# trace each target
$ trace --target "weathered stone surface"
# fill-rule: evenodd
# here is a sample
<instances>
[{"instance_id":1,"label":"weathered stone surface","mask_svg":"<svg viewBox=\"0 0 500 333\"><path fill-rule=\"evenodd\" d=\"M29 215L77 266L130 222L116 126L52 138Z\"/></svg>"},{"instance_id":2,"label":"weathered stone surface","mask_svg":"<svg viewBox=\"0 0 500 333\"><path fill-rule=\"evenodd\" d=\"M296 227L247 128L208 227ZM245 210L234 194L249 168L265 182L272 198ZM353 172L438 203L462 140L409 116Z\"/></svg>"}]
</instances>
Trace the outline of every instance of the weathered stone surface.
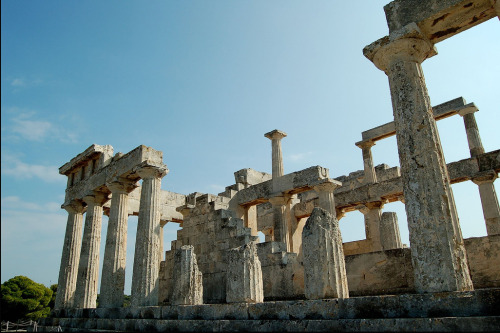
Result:
<instances>
[{"instance_id":1,"label":"weathered stone surface","mask_svg":"<svg viewBox=\"0 0 500 333\"><path fill-rule=\"evenodd\" d=\"M172 297L170 301L172 305L196 305L203 304L203 276L198 267L193 246L184 245L180 249L175 250L173 271L173 290Z\"/></svg>"},{"instance_id":2,"label":"weathered stone surface","mask_svg":"<svg viewBox=\"0 0 500 333\"><path fill-rule=\"evenodd\" d=\"M257 252L257 248L255 242L250 242L240 247L232 249L227 252L227 256L228 266L226 282L226 301L229 303L236 303L240 302L253 303L263 302L264 296L261 264Z\"/></svg>"},{"instance_id":3,"label":"weathered stone surface","mask_svg":"<svg viewBox=\"0 0 500 333\"><path fill-rule=\"evenodd\" d=\"M380 236L382 248L385 250L397 249L403 247L401 240L397 215L395 212L383 212L381 217L380 226Z\"/></svg>"},{"instance_id":4,"label":"weathered stone surface","mask_svg":"<svg viewBox=\"0 0 500 333\"><path fill-rule=\"evenodd\" d=\"M483 288L500 287L500 235L491 235L484 237L479 237L469 238L464 240L468 259L472 282L475 288Z\"/></svg>"},{"instance_id":5,"label":"weathered stone surface","mask_svg":"<svg viewBox=\"0 0 500 333\"><path fill-rule=\"evenodd\" d=\"M320 208L315 208L307 221L303 231L303 254L305 294L307 299L340 298L345 298L349 297L345 267L344 255L342 245L342 240L337 220L328 212Z\"/></svg>"}]
</instances>

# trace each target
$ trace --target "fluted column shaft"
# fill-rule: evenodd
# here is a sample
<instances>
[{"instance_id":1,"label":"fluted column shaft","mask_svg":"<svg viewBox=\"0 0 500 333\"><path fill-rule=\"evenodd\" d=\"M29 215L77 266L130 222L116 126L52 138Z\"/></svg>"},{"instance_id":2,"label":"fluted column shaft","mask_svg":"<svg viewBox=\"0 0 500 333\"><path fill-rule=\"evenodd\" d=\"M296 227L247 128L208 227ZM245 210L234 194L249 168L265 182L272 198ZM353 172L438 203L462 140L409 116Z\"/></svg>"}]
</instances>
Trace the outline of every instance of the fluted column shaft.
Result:
<instances>
[{"instance_id":1,"label":"fluted column shaft","mask_svg":"<svg viewBox=\"0 0 500 333\"><path fill-rule=\"evenodd\" d=\"M477 108L469 108L464 112L458 113L463 117L469 148L471 157L475 157L479 155L484 153L484 150L479 133L479 131L476 120L474 114L477 110Z\"/></svg>"},{"instance_id":2,"label":"fluted column shaft","mask_svg":"<svg viewBox=\"0 0 500 333\"><path fill-rule=\"evenodd\" d=\"M366 239L371 242L371 251L381 251L382 247L380 231L381 223L381 219L383 203L381 202L369 202L364 205L360 210L364 216L365 228Z\"/></svg>"},{"instance_id":3,"label":"fluted column shaft","mask_svg":"<svg viewBox=\"0 0 500 333\"><path fill-rule=\"evenodd\" d=\"M403 247L401 240L399 227L397 218L397 214L394 212L384 212L381 217L380 226L380 241L383 249L386 250L401 248Z\"/></svg>"},{"instance_id":4,"label":"fluted column shaft","mask_svg":"<svg viewBox=\"0 0 500 333\"><path fill-rule=\"evenodd\" d=\"M291 252L291 244L289 232L289 220L286 216L286 206L289 200L289 196L284 195L282 196L276 196L269 199L273 209L273 215L274 237L274 241L283 242L286 246L287 252Z\"/></svg>"},{"instance_id":5,"label":"fluted column shaft","mask_svg":"<svg viewBox=\"0 0 500 333\"><path fill-rule=\"evenodd\" d=\"M280 177L284 175L283 159L281 145L281 139L287 136L287 134L278 130L274 130L264 135L272 141L272 178L274 179Z\"/></svg>"},{"instance_id":6,"label":"fluted column shaft","mask_svg":"<svg viewBox=\"0 0 500 333\"><path fill-rule=\"evenodd\" d=\"M143 167L136 172L143 179L141 192L139 213L137 230L134 261L132 287L131 306L156 306L158 303L158 279L160 259L160 198L161 178L167 173L166 168L152 167Z\"/></svg>"},{"instance_id":7,"label":"fluted column shaft","mask_svg":"<svg viewBox=\"0 0 500 333\"><path fill-rule=\"evenodd\" d=\"M473 182L479 187L480 197L482 205L483 213L486 225L487 232L488 236L500 234L500 208L497 195L494 186L494 182L497 177L496 173L490 173L473 179Z\"/></svg>"},{"instance_id":8,"label":"fluted column shaft","mask_svg":"<svg viewBox=\"0 0 500 333\"><path fill-rule=\"evenodd\" d=\"M87 196L83 199L87 205L87 209L79 263L77 284L75 294L75 302L74 306L77 308L95 308L98 290L99 258L103 209L103 205L106 200L105 194L96 192L91 195Z\"/></svg>"},{"instance_id":9,"label":"fluted column shaft","mask_svg":"<svg viewBox=\"0 0 500 333\"><path fill-rule=\"evenodd\" d=\"M436 53L432 44L424 38L415 24L410 24L397 33L384 40L380 40L365 48L365 54L381 69L388 75L391 93L404 193L408 223L416 290L421 293L428 292L461 291L473 289L467 262L466 254L446 165L421 66L422 61Z\"/></svg>"},{"instance_id":10,"label":"fluted column shaft","mask_svg":"<svg viewBox=\"0 0 500 333\"><path fill-rule=\"evenodd\" d=\"M100 302L99 307L110 308L123 307L125 278L126 258L127 231L128 213L128 193L136 187L134 182L124 179L107 184L107 186L112 194L110 212L105 246L100 293Z\"/></svg>"},{"instance_id":11,"label":"fluted column shaft","mask_svg":"<svg viewBox=\"0 0 500 333\"><path fill-rule=\"evenodd\" d=\"M83 214L84 206L79 202L74 201L70 205L64 206L68 213L67 223L59 273L58 286L54 309L71 308L73 305L73 301L76 285L81 246Z\"/></svg>"}]
</instances>

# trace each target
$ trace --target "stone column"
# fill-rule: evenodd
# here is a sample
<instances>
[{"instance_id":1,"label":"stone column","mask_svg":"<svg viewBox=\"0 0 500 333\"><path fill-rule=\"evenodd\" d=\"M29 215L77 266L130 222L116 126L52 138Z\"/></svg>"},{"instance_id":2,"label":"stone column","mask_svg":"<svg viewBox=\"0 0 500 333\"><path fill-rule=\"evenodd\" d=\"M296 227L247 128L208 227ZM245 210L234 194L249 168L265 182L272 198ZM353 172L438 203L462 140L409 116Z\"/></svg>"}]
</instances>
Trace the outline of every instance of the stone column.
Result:
<instances>
[{"instance_id":1,"label":"stone column","mask_svg":"<svg viewBox=\"0 0 500 333\"><path fill-rule=\"evenodd\" d=\"M281 139L287 136L286 133L279 130L274 130L267 133L266 132L265 137L272 140L272 179L283 176L284 172L283 164L283 160L281 146Z\"/></svg>"},{"instance_id":2,"label":"stone column","mask_svg":"<svg viewBox=\"0 0 500 333\"><path fill-rule=\"evenodd\" d=\"M493 183L498 176L495 172L490 172L476 177L472 180L479 188L480 195L486 226L488 236L500 234L500 209L499 204L494 185Z\"/></svg>"},{"instance_id":3,"label":"stone column","mask_svg":"<svg viewBox=\"0 0 500 333\"><path fill-rule=\"evenodd\" d=\"M377 179L372 156L371 149L376 143L372 141L361 141L356 143L356 147L357 146L362 149L362 153L364 166L364 175L363 184L377 183Z\"/></svg>"},{"instance_id":4,"label":"stone column","mask_svg":"<svg viewBox=\"0 0 500 333\"><path fill-rule=\"evenodd\" d=\"M375 202L369 202L364 204L360 209L364 216L366 239L371 242L371 251L381 251L382 249L380 230L381 226L381 219L383 203L379 201Z\"/></svg>"},{"instance_id":5,"label":"stone column","mask_svg":"<svg viewBox=\"0 0 500 333\"><path fill-rule=\"evenodd\" d=\"M80 201L72 201L70 204L63 207L69 213L68 217L60 267L58 283L58 289L55 302L55 309L70 308L73 306L73 299L76 286L78 267L80 255L82 230L83 214L84 207Z\"/></svg>"},{"instance_id":6,"label":"stone column","mask_svg":"<svg viewBox=\"0 0 500 333\"><path fill-rule=\"evenodd\" d=\"M474 114L478 109L473 104L471 106L459 111L459 115L463 117L464 123L466 130L467 138L471 157L475 157L479 155L484 153L484 149L480 138L479 131Z\"/></svg>"},{"instance_id":7,"label":"stone column","mask_svg":"<svg viewBox=\"0 0 500 333\"><path fill-rule=\"evenodd\" d=\"M127 231L128 213L128 194L137 187L136 182L125 179L121 179L106 185L112 194L105 248L103 264L100 293L100 302L99 307L110 308L123 307L125 278L126 256Z\"/></svg>"},{"instance_id":8,"label":"stone column","mask_svg":"<svg viewBox=\"0 0 500 333\"><path fill-rule=\"evenodd\" d=\"M269 200L273 208L274 241L282 242L286 245L287 253L292 251L289 232L289 220L286 216L287 206L289 200L289 196L285 195L271 197Z\"/></svg>"},{"instance_id":9,"label":"stone column","mask_svg":"<svg viewBox=\"0 0 500 333\"><path fill-rule=\"evenodd\" d=\"M84 196L83 200L87 205L87 209L83 236L79 263L77 283L76 287L74 308L96 308L99 267L99 255L100 249L103 205L107 199L106 195L101 192L94 191L91 195Z\"/></svg>"},{"instance_id":10,"label":"stone column","mask_svg":"<svg viewBox=\"0 0 500 333\"><path fill-rule=\"evenodd\" d=\"M160 167L146 166L137 170L137 174L143 179L140 202L135 251L131 297L131 306L156 306L158 303L158 279L160 259L159 257L160 237L160 195L161 179L168 171L165 166Z\"/></svg>"},{"instance_id":11,"label":"stone column","mask_svg":"<svg viewBox=\"0 0 500 333\"><path fill-rule=\"evenodd\" d=\"M334 191L338 187L342 186L342 183L333 179L329 179L317 185L313 186L313 188L318 195L319 207L329 212L335 219L337 215L337 211L335 206Z\"/></svg>"},{"instance_id":12,"label":"stone column","mask_svg":"<svg viewBox=\"0 0 500 333\"><path fill-rule=\"evenodd\" d=\"M416 290L420 293L429 292L462 291L473 289L470 277L466 254L446 165L423 74L421 64L424 60L436 54L434 47L423 35L415 23L411 23L387 37L381 39L364 48L364 54L388 75L392 100L395 124L408 223Z\"/></svg>"},{"instance_id":13,"label":"stone column","mask_svg":"<svg viewBox=\"0 0 500 333\"><path fill-rule=\"evenodd\" d=\"M387 250L401 248L403 247L401 240L397 216L396 212L384 212L381 217L380 226L380 240L383 250Z\"/></svg>"}]
</instances>

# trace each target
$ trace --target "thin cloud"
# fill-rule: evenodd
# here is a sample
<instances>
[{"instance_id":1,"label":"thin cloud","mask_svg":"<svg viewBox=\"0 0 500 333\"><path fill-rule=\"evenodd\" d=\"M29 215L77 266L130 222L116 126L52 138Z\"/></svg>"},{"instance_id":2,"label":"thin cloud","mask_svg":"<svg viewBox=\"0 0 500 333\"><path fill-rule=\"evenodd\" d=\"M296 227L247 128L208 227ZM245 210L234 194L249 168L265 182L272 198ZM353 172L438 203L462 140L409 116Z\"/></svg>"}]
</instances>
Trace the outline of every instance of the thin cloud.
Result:
<instances>
[{"instance_id":1,"label":"thin cloud","mask_svg":"<svg viewBox=\"0 0 500 333\"><path fill-rule=\"evenodd\" d=\"M13 121L12 132L13 132L18 134L25 139L32 141L41 141L53 130L54 126L50 122L46 121L36 121L17 118L11 120Z\"/></svg>"},{"instance_id":2,"label":"thin cloud","mask_svg":"<svg viewBox=\"0 0 500 333\"><path fill-rule=\"evenodd\" d=\"M51 183L55 182L60 183L66 182L66 178L58 173L58 166L50 166L24 163L16 157L6 153L2 153L1 164L1 173L4 175L12 176L16 178L23 179L39 178L40 180Z\"/></svg>"},{"instance_id":3,"label":"thin cloud","mask_svg":"<svg viewBox=\"0 0 500 333\"><path fill-rule=\"evenodd\" d=\"M24 80L19 78L18 78L11 80L11 86L16 87L24 87L26 84Z\"/></svg>"},{"instance_id":4,"label":"thin cloud","mask_svg":"<svg viewBox=\"0 0 500 333\"><path fill-rule=\"evenodd\" d=\"M302 153L292 154L288 156L288 159L294 162L302 161L309 157L311 154L312 156L312 152L304 152L306 153Z\"/></svg>"}]
</instances>

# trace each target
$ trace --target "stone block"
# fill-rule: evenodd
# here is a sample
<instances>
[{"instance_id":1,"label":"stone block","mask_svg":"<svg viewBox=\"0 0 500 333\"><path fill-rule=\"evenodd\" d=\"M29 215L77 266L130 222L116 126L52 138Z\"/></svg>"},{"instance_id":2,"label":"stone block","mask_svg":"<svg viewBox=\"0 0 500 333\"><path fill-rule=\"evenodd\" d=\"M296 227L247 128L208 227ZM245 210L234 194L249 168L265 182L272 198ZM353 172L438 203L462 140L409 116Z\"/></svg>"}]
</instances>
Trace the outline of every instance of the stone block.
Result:
<instances>
[{"instance_id":1,"label":"stone block","mask_svg":"<svg viewBox=\"0 0 500 333\"><path fill-rule=\"evenodd\" d=\"M203 304L203 279L201 271L199 271L197 264L193 246L186 245L181 247L181 249L175 251L174 259L173 280L173 288L172 297L170 301L171 305L188 305Z\"/></svg>"}]
</instances>

